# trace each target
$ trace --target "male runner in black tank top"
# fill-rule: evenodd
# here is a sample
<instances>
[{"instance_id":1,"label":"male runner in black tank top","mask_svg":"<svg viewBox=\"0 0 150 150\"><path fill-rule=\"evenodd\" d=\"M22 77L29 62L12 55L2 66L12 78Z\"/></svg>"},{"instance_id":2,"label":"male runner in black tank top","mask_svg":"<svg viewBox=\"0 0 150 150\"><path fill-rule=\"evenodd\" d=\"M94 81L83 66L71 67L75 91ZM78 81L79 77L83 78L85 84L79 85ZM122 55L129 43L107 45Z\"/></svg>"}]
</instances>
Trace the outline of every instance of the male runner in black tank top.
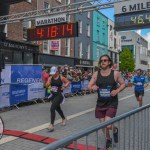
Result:
<instances>
[{"instance_id":1,"label":"male runner in black tank top","mask_svg":"<svg viewBox=\"0 0 150 150\"><path fill-rule=\"evenodd\" d=\"M104 55L100 57L99 64L101 69L97 71L93 74L92 78L90 81L88 86L89 90L96 90L98 93L98 97L95 112L95 117L97 118L102 122L107 121L114 117L115 117L117 111L118 103L118 98L117 94L125 88L125 84L124 80L119 72L111 69L112 65L112 61L110 57L108 55ZM112 128L112 126L108 126L106 129L106 146L108 149L111 145L111 140L109 132ZM120 85L121 86L117 87L118 83L117 85L118 82ZM104 128L103 133L105 130ZM117 138L116 141L117 143Z\"/></svg>"},{"instance_id":2,"label":"male runner in black tank top","mask_svg":"<svg viewBox=\"0 0 150 150\"><path fill-rule=\"evenodd\" d=\"M53 66L50 71L50 75L51 75L53 76L49 77L48 82L47 80L46 87L52 86L51 87L51 91L52 97L50 98L52 103L50 110L51 114L51 123L48 128L49 132L50 132L54 131L54 127L55 115L55 109L58 112L62 119L62 123L60 124L65 125L65 123L66 119L62 110L60 106L60 105L62 102L64 98L63 94L62 96L62 91L71 84L70 83L65 77L64 77L60 75L59 74L59 73L56 67L54 66ZM64 87L63 85L64 83Z\"/></svg>"}]
</instances>

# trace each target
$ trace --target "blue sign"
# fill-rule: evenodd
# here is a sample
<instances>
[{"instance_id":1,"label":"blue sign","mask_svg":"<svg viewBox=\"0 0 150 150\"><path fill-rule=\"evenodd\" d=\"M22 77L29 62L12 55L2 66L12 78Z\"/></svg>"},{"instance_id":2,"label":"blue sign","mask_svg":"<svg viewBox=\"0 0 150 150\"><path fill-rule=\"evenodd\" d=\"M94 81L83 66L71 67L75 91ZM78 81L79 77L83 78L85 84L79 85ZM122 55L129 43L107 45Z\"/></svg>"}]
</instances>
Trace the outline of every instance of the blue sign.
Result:
<instances>
[{"instance_id":1,"label":"blue sign","mask_svg":"<svg viewBox=\"0 0 150 150\"><path fill-rule=\"evenodd\" d=\"M27 84L39 82L42 82L42 65L12 65L11 68L11 83L18 83Z\"/></svg>"},{"instance_id":2,"label":"blue sign","mask_svg":"<svg viewBox=\"0 0 150 150\"><path fill-rule=\"evenodd\" d=\"M10 105L12 105L27 101L28 99L28 85L26 84L27 85L23 84L11 84L10 87Z\"/></svg>"},{"instance_id":3,"label":"blue sign","mask_svg":"<svg viewBox=\"0 0 150 150\"><path fill-rule=\"evenodd\" d=\"M81 81L77 82L72 82L71 85L71 89L72 93L79 91L80 91L82 87L81 82Z\"/></svg>"}]
</instances>

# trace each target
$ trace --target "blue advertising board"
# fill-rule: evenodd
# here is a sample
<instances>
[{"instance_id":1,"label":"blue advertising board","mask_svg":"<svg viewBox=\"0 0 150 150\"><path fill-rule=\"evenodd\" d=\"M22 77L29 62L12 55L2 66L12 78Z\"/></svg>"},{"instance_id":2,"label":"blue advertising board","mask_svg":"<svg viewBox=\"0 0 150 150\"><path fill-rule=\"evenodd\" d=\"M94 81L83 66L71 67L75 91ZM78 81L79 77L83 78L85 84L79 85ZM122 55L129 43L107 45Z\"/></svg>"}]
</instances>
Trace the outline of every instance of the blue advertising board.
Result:
<instances>
[{"instance_id":1,"label":"blue advertising board","mask_svg":"<svg viewBox=\"0 0 150 150\"><path fill-rule=\"evenodd\" d=\"M27 101L28 99L27 100L28 96L28 85L26 84L11 84L10 87L10 105L12 105Z\"/></svg>"},{"instance_id":2,"label":"blue advertising board","mask_svg":"<svg viewBox=\"0 0 150 150\"><path fill-rule=\"evenodd\" d=\"M42 65L12 65L11 68L11 83L16 83L29 84L38 82L42 82Z\"/></svg>"},{"instance_id":3,"label":"blue advertising board","mask_svg":"<svg viewBox=\"0 0 150 150\"><path fill-rule=\"evenodd\" d=\"M81 90L82 87L81 82L81 81L77 82L72 82L71 85L71 92L73 93Z\"/></svg>"}]
</instances>

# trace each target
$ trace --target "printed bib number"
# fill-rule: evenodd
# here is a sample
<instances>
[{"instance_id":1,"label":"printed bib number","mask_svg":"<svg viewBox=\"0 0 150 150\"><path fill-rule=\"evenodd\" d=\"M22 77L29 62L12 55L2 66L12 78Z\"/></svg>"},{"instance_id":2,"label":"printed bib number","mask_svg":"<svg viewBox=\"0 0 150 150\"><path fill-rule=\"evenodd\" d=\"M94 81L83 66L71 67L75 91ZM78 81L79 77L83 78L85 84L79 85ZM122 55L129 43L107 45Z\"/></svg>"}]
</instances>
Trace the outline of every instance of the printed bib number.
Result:
<instances>
[{"instance_id":1,"label":"printed bib number","mask_svg":"<svg viewBox=\"0 0 150 150\"><path fill-rule=\"evenodd\" d=\"M111 97L110 94L110 92L111 94L110 89L99 89L99 91L100 97L104 98L108 98Z\"/></svg>"},{"instance_id":2,"label":"printed bib number","mask_svg":"<svg viewBox=\"0 0 150 150\"><path fill-rule=\"evenodd\" d=\"M56 86L52 86L51 89L52 92L57 92L58 91L58 87Z\"/></svg>"},{"instance_id":3,"label":"printed bib number","mask_svg":"<svg viewBox=\"0 0 150 150\"><path fill-rule=\"evenodd\" d=\"M141 86L142 84L142 82L137 82L137 84L135 85Z\"/></svg>"}]
</instances>

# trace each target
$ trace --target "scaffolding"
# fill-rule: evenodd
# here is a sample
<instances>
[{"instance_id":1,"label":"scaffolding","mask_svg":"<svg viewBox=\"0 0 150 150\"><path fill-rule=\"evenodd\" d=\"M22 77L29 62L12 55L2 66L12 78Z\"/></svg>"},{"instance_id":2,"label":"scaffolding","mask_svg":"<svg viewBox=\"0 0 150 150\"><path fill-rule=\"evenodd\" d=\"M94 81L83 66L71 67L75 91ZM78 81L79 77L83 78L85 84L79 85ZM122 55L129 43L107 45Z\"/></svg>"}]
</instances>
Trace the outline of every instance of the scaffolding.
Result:
<instances>
[{"instance_id":1,"label":"scaffolding","mask_svg":"<svg viewBox=\"0 0 150 150\"><path fill-rule=\"evenodd\" d=\"M10 23L24 21L28 21L33 20L38 17L51 16L53 16L59 14L65 13L67 15L75 14L77 13L81 13L89 11L98 10L109 8L115 7L114 6L114 4L117 3L127 1L131 1L129 0L83 0L83 1L75 3L65 4L67 5L61 5L56 7L52 7L48 9L44 9L31 11L20 13L12 14L10 15L0 16L0 25L2 25Z\"/></svg>"}]
</instances>

